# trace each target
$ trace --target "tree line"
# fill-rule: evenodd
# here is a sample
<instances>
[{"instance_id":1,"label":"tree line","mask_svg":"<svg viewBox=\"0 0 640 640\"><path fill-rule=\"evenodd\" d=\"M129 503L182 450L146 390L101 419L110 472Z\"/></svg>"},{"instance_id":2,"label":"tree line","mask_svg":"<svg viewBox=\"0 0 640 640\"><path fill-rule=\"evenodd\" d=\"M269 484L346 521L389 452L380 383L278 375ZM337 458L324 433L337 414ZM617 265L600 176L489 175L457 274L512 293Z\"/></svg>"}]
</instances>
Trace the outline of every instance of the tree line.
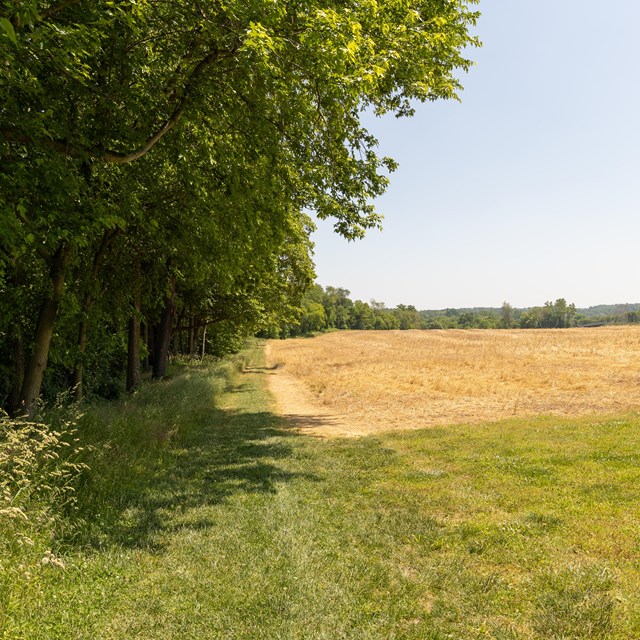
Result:
<instances>
[{"instance_id":1,"label":"tree line","mask_svg":"<svg viewBox=\"0 0 640 640\"><path fill-rule=\"evenodd\" d=\"M295 322L282 322L271 326L262 334L269 337L292 337L338 329L376 330L439 329L569 328L588 324L633 323L640 322L640 305L601 306L578 311L575 305L562 298L543 305L519 310L506 302L499 308L418 310L412 305L399 304L394 308L387 308L382 302L372 301L351 300L349 290L316 284L308 290L303 299L301 315Z\"/></svg>"},{"instance_id":2,"label":"tree line","mask_svg":"<svg viewBox=\"0 0 640 640\"><path fill-rule=\"evenodd\" d=\"M293 322L303 294L313 280L309 212L334 222L336 232L352 240L381 222L370 202L385 190L394 161L376 154L377 141L361 124L362 111L410 117L415 101L457 98L459 71L469 70L468 48L479 43L468 31L479 16L471 7L477 0L379 0L375 2L320 0L251 0L153 2L130 0L0 0L0 409L32 415L38 398L72 387L78 399L90 392L108 395L137 387L145 367L157 378L165 377L168 353L222 352L233 348L243 336L279 323Z\"/></svg>"},{"instance_id":3,"label":"tree line","mask_svg":"<svg viewBox=\"0 0 640 640\"><path fill-rule=\"evenodd\" d=\"M347 289L328 286L324 289L320 284L316 284L306 292L302 302L302 313L296 322L285 322L273 327L265 334L269 337L292 337L335 329L383 330L388 329L408 329L423 328L423 322L419 312L412 305L399 305L393 309L386 309L384 303L372 301L368 303L360 300L353 301L349 298L350 293Z\"/></svg>"}]
</instances>

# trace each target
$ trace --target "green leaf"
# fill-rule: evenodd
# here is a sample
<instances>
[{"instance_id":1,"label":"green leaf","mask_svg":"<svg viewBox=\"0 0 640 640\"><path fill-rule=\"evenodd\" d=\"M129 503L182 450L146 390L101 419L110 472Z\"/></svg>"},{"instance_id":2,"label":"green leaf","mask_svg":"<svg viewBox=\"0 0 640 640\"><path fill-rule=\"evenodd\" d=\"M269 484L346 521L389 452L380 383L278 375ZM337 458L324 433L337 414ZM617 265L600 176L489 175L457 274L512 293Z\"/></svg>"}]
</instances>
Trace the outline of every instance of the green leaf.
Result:
<instances>
[{"instance_id":1,"label":"green leaf","mask_svg":"<svg viewBox=\"0 0 640 640\"><path fill-rule=\"evenodd\" d=\"M6 18L0 18L0 26L4 31L11 41L15 44L17 44L17 40L14 28L10 21Z\"/></svg>"}]
</instances>

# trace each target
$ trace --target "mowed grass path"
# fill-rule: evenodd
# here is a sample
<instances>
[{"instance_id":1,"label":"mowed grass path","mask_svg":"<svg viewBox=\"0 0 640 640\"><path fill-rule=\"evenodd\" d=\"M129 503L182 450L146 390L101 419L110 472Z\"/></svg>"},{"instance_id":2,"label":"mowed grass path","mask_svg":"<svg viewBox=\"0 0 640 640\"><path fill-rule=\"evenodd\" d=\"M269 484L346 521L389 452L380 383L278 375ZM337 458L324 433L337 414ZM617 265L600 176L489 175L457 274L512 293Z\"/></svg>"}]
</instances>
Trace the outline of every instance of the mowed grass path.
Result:
<instances>
[{"instance_id":1,"label":"mowed grass path","mask_svg":"<svg viewBox=\"0 0 640 640\"><path fill-rule=\"evenodd\" d=\"M290 432L271 411L257 352L254 373L238 374L225 390L214 367L183 367L168 381L151 385L126 402L97 409L84 418L85 438L94 440L93 469L78 492L84 525L54 549L65 558L66 569L45 565L13 600L4 638L47 639L315 639L640 638L640 536L638 490L640 478L640 416L594 419L534 418L471 426L452 426L348 440L315 440Z\"/></svg>"}]
</instances>

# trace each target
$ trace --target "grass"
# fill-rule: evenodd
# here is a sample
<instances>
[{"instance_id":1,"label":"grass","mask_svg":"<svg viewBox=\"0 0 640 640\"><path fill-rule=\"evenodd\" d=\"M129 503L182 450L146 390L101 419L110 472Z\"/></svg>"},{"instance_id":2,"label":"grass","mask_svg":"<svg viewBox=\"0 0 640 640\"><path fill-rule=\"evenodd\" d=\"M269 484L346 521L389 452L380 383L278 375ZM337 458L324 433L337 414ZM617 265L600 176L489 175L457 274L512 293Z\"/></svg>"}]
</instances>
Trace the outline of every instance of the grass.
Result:
<instances>
[{"instance_id":1,"label":"grass","mask_svg":"<svg viewBox=\"0 0 640 640\"><path fill-rule=\"evenodd\" d=\"M467 422L481 422L519 416L546 414L570 416L638 409L640 338L640 326L609 327L550 330L353 331L332 333L307 340L269 341L270 362L283 365L283 371L302 382L324 410L344 418L357 432L374 433L380 429L411 428Z\"/></svg>"},{"instance_id":2,"label":"grass","mask_svg":"<svg viewBox=\"0 0 640 640\"><path fill-rule=\"evenodd\" d=\"M51 552L65 564L43 563L13 592L0 637L15 640L134 639L359 639L631 639L640 637L640 579L637 487L640 479L640 416L633 413L600 419L539 417L384 434L360 439L320 440L295 434L270 412L271 400L266 394L260 351L253 352L251 373L241 374L227 366L180 366L169 381L149 385L127 401L94 407L79 422L91 470L85 470L76 491L78 510L51 540Z\"/></svg>"}]
</instances>

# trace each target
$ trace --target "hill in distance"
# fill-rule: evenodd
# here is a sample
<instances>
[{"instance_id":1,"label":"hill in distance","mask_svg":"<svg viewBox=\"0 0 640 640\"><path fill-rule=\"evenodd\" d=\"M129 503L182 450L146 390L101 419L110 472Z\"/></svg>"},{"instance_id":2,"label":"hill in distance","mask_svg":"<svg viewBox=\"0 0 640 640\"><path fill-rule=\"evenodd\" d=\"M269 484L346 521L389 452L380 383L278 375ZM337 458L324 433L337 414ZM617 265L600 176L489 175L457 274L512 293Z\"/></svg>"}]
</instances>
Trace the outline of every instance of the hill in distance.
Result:
<instances>
[{"instance_id":1,"label":"hill in distance","mask_svg":"<svg viewBox=\"0 0 640 640\"><path fill-rule=\"evenodd\" d=\"M616 304L604 304L592 306L585 308L577 308L575 312L590 318L608 316L616 316L631 312L640 311L640 303L620 303ZM421 310L420 313L436 315L459 315L463 313L491 314L500 313L502 307L472 307L470 308L451 308L435 310ZM514 312L523 312L528 311L531 307L519 308L514 308Z\"/></svg>"}]
</instances>

